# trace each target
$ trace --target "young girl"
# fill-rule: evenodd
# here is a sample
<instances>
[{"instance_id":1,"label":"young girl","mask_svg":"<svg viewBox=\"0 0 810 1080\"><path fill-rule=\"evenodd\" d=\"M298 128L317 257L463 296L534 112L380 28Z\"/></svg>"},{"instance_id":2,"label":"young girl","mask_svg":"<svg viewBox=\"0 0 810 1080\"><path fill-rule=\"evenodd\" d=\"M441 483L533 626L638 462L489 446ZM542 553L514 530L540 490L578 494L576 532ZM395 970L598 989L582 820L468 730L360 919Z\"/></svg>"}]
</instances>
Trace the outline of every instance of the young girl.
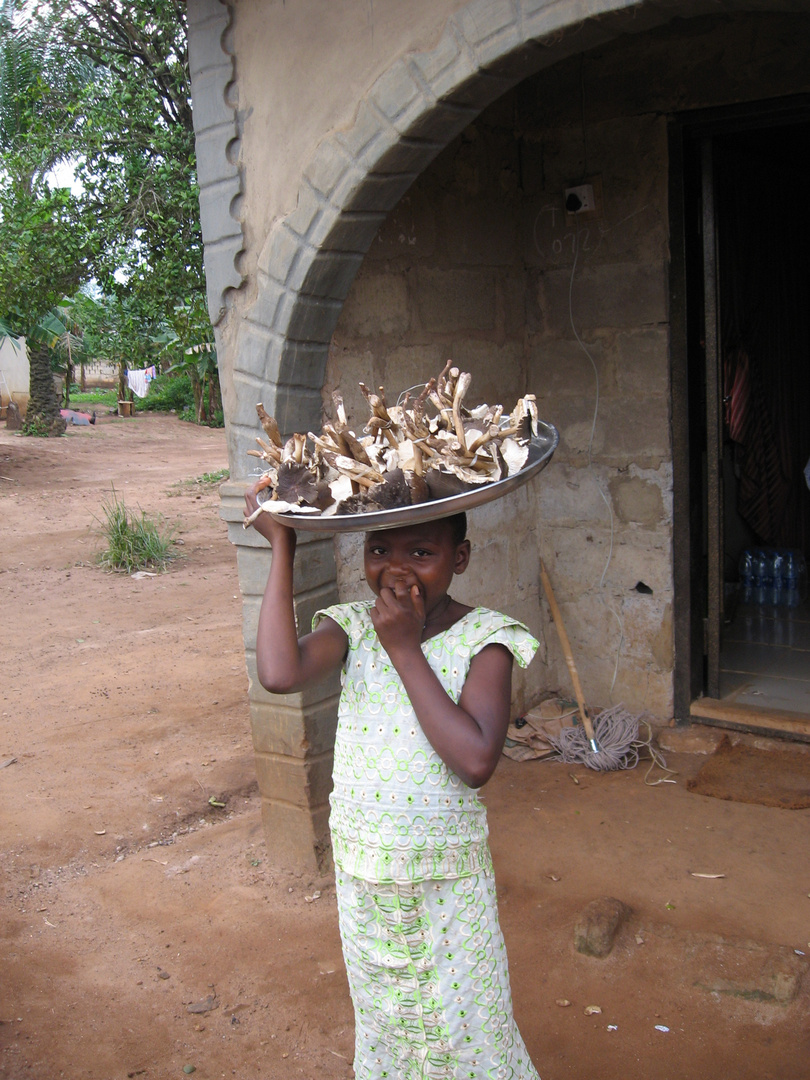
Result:
<instances>
[{"instance_id":1,"label":"young girl","mask_svg":"<svg viewBox=\"0 0 810 1080\"><path fill-rule=\"evenodd\" d=\"M358 1080L462 1080L538 1080L513 1018L505 948L499 925L485 811L475 791L489 779L501 753L510 717L512 661L527 665L539 645L523 624L489 609L462 605L448 594L454 575L465 572L471 556L464 515L367 534L364 549L365 576L376 600L336 605L316 614L313 631L298 640L293 605L294 530L263 512L253 525L273 546L272 563L259 618L256 652L259 681L272 693L292 693L342 667L342 689L336 738L330 824L336 873L339 925L356 1020L355 1074ZM247 515L257 508L256 487L246 493Z\"/></svg>"}]
</instances>

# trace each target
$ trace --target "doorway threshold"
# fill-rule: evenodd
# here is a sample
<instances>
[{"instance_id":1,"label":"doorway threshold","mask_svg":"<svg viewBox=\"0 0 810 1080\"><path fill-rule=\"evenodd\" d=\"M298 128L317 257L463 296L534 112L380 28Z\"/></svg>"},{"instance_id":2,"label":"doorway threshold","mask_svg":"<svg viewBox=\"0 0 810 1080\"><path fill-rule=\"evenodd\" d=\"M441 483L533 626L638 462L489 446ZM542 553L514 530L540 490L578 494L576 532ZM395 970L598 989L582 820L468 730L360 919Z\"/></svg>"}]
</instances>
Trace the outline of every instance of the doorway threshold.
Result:
<instances>
[{"instance_id":1,"label":"doorway threshold","mask_svg":"<svg viewBox=\"0 0 810 1080\"><path fill-rule=\"evenodd\" d=\"M810 716L799 714L785 710L741 704L722 699L702 697L691 703L690 715L693 719L705 724L771 736L775 736L802 742L810 742Z\"/></svg>"}]
</instances>

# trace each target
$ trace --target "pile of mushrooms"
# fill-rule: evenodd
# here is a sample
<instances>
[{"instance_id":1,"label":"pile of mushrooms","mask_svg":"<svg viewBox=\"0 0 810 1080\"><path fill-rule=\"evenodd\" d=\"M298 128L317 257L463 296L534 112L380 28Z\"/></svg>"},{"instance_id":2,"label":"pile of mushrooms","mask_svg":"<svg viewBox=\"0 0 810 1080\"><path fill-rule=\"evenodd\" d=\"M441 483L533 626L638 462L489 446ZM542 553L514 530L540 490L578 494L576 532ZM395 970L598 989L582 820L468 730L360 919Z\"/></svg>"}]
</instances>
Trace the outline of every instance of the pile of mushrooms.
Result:
<instances>
[{"instance_id":1,"label":"pile of mushrooms","mask_svg":"<svg viewBox=\"0 0 810 1080\"><path fill-rule=\"evenodd\" d=\"M383 387L376 393L359 383L372 413L360 438L350 429L341 395L333 395L336 419L324 424L321 435L296 433L284 442L276 422L259 402L256 409L266 438L257 438L258 450L247 451L267 464L260 487L272 489L270 497L244 523L248 526L260 512L331 515L364 513L407 506L454 495L512 476L526 466L531 438L538 433L536 396L526 394L506 416L502 405L465 408L463 402L471 384L471 375L448 363L437 378L431 378L415 399L405 392L397 405L387 406Z\"/></svg>"}]
</instances>

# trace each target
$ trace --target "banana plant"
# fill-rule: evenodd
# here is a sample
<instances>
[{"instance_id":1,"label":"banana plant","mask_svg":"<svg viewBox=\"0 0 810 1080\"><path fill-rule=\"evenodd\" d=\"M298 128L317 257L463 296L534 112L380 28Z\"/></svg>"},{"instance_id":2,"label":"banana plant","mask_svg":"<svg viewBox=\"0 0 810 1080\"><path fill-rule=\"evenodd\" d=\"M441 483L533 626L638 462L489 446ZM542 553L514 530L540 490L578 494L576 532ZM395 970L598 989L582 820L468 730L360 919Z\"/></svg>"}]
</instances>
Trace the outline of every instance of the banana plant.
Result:
<instances>
[{"instance_id":1,"label":"banana plant","mask_svg":"<svg viewBox=\"0 0 810 1080\"><path fill-rule=\"evenodd\" d=\"M211 330L204 310L198 302L185 302L175 306L173 324L165 326L153 339L170 363L164 374L186 374L190 379L194 396L196 421L201 424L212 420L217 410L222 408L216 349L215 345L210 339Z\"/></svg>"},{"instance_id":2,"label":"banana plant","mask_svg":"<svg viewBox=\"0 0 810 1080\"><path fill-rule=\"evenodd\" d=\"M75 364L77 360L83 365L86 354L83 330L76 317L76 301L66 300L61 304L48 312L34 331L39 333L65 376L64 407L70 408L70 387L74 381L75 371Z\"/></svg>"}]
</instances>

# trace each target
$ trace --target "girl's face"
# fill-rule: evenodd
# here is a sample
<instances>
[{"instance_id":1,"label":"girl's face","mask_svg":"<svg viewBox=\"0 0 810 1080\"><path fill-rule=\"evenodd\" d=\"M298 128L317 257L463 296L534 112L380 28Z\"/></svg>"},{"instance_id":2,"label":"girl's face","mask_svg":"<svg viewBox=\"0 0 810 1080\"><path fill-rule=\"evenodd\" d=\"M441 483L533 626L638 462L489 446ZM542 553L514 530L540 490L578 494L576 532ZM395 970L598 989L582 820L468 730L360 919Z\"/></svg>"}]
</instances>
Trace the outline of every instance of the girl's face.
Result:
<instances>
[{"instance_id":1,"label":"girl's face","mask_svg":"<svg viewBox=\"0 0 810 1080\"><path fill-rule=\"evenodd\" d=\"M416 525L378 531L367 534L364 547L365 578L376 596L386 587L393 590L410 589L415 583L421 593L427 614L445 597L453 576L466 570L470 555L470 546L467 540L455 545L450 524L445 519Z\"/></svg>"}]
</instances>

